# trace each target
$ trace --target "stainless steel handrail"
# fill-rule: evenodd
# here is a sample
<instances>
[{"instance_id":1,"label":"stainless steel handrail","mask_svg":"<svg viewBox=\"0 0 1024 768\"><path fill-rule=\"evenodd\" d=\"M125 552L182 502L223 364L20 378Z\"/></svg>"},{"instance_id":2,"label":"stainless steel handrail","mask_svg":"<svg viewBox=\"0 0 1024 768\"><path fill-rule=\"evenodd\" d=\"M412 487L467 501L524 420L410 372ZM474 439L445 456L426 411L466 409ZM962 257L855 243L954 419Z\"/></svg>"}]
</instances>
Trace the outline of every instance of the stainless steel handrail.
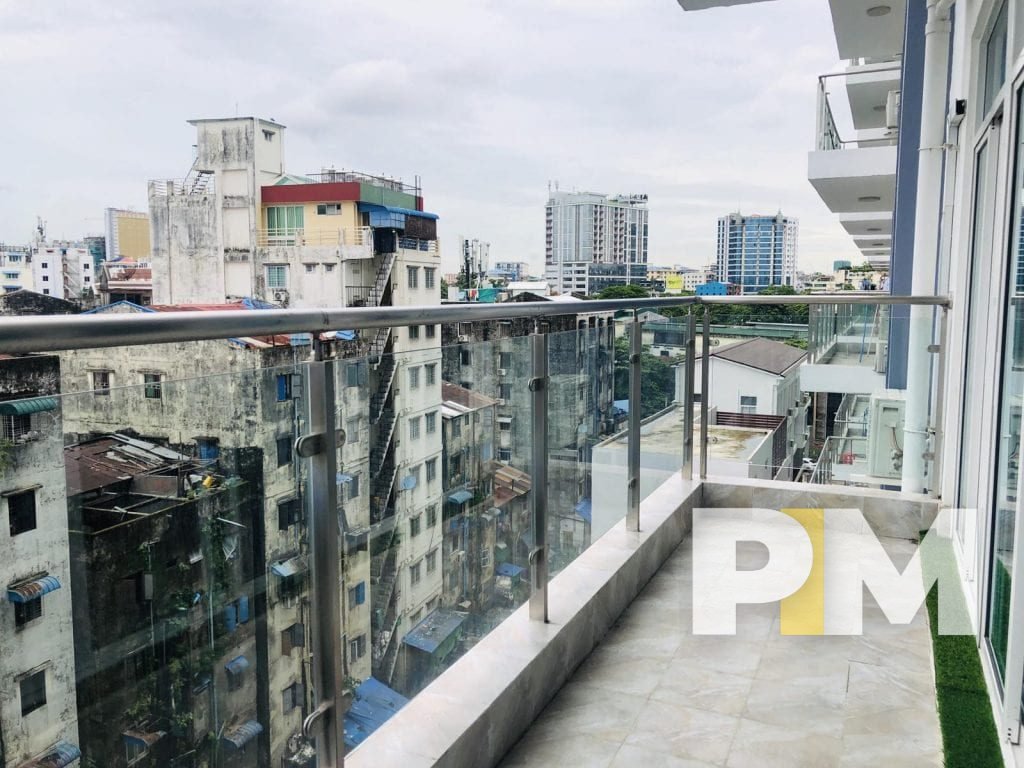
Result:
<instances>
[{"instance_id":1,"label":"stainless steel handrail","mask_svg":"<svg viewBox=\"0 0 1024 768\"><path fill-rule=\"evenodd\" d=\"M940 296L900 296L845 293L783 296L700 296L561 302L537 302L486 304L454 304L396 307L313 309L185 311L181 312L103 315L94 314L0 318L0 353L24 353L276 335L488 320L499 320L697 305L740 304L758 305L813 304L863 304L918 305L950 307L950 299Z\"/></svg>"}]
</instances>

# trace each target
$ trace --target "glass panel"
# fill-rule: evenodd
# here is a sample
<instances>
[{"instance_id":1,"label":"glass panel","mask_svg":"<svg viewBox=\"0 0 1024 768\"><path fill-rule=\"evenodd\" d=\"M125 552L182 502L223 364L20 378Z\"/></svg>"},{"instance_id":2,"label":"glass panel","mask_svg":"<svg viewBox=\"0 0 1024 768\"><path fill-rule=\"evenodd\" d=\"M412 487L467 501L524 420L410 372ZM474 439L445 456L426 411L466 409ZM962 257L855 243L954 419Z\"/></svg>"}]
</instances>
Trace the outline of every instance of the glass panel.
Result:
<instances>
[{"instance_id":1,"label":"glass panel","mask_svg":"<svg viewBox=\"0 0 1024 768\"><path fill-rule=\"evenodd\" d=\"M1014 215L1005 303L1006 319L998 412L998 438L996 444L995 490L993 508L993 542L988 636L993 658L1000 676L1005 672L1010 606L1010 593L1013 575L1014 533L1016 522L1017 494L1021 441L1021 407L1024 394L1024 309L1024 255L1022 251L1024 244L1021 186L1024 181L1024 163L1020 162L1020 120L1024 115L1024 103L1019 103L1018 110L1017 182L1015 186Z\"/></svg>"},{"instance_id":2,"label":"glass panel","mask_svg":"<svg viewBox=\"0 0 1024 768\"><path fill-rule=\"evenodd\" d=\"M594 315L548 317L548 364L549 368L548 451L548 536L550 569L553 575L564 568L594 541L625 517L626 505L619 501L624 484L623 463L618 471L599 478L592 472L595 453L616 428L614 405L614 347L615 329L611 312ZM611 476L617 484L616 493L604 498L600 483ZM578 330L560 331L556 328L576 326Z\"/></svg>"},{"instance_id":3,"label":"glass panel","mask_svg":"<svg viewBox=\"0 0 1024 768\"><path fill-rule=\"evenodd\" d=\"M305 472L290 448L305 422L301 362L309 355L308 337L296 347L283 337L277 347L241 340L178 345L90 350L3 360L10 392L33 399L5 402L11 437L3 443L2 489L11 525L0 575L14 622L2 641L24 672L48 663L45 682L46 709L25 714L27 727L4 745L15 754L39 755L59 739L75 745L85 765L117 765L149 755L149 765L280 765L293 758L308 761L313 749L301 736L302 718L308 714L309 616L308 540L303 507ZM96 371L103 371L110 388L89 392ZM139 368L161 370L156 387ZM40 603L17 609L18 599L41 596Z\"/></svg>"},{"instance_id":4,"label":"glass panel","mask_svg":"<svg viewBox=\"0 0 1024 768\"><path fill-rule=\"evenodd\" d=\"M993 105L997 94L1005 81L1006 71L1007 39L1007 4L1004 2L1000 9L993 26L985 43L984 103L982 114L986 115Z\"/></svg>"},{"instance_id":5,"label":"glass panel","mask_svg":"<svg viewBox=\"0 0 1024 768\"><path fill-rule=\"evenodd\" d=\"M986 347L987 324L984 320L990 310L981 296L976 296L984 282L986 265L984 257L991 239L992 223L991 181L989 172L993 143L998 138L993 134L977 151L973 208L970 278L968 289L965 293L969 302L965 338L972 341L967 346L967 359L963 374L964 392L961 425L961 443L963 455L975 455L978 450L977 428L980 398L966 396L976 384L979 388L985 367L982 363ZM957 508L978 508L978 490L979 468L975 462L963 462L960 468Z\"/></svg>"},{"instance_id":6,"label":"glass panel","mask_svg":"<svg viewBox=\"0 0 1024 768\"><path fill-rule=\"evenodd\" d=\"M345 507L348 547L357 538L369 562L368 616L371 623L366 667L358 677L372 676L404 700L417 694L514 611L529 596L528 557L534 541L531 518L531 448L530 393L524 383L530 376L529 337L504 337L504 325L490 321L463 325L461 336L494 340L437 347L438 341L423 337L410 341L402 328L387 333L380 359L370 358L365 371L338 371L347 398L342 405L346 419L358 414L366 439L362 448L346 447L345 474L354 466L366 475L369 491L355 508ZM527 333L532 324L516 321L517 330Z\"/></svg>"}]
</instances>

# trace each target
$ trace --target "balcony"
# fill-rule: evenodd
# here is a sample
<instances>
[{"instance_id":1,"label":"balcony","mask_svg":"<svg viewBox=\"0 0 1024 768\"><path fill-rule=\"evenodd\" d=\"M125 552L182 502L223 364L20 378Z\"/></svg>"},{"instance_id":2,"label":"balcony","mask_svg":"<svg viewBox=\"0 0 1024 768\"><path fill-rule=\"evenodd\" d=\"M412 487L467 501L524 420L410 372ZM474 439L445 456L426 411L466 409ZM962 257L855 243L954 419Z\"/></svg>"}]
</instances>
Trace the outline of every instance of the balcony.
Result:
<instances>
[{"instance_id":1,"label":"balcony","mask_svg":"<svg viewBox=\"0 0 1024 768\"><path fill-rule=\"evenodd\" d=\"M404 353L386 454L371 446L369 360L300 333L536 316L552 323L550 303L235 313L232 317L187 313L45 319L47 334L28 332L38 317L0 321L0 348L13 353L62 349L62 391L49 444L57 457L76 436L103 431L117 436L89 450L74 446L75 470L8 467L8 488L60 482L61 499L41 494L36 515L52 536L66 532L70 564L56 559L5 583L43 571L54 576L41 623L70 610L72 595L88 594L88 618L65 641L69 665L84 646L98 662L80 674L79 708L93 696L107 719L160 732L158 765L195 752L216 764L221 750L249 749L269 764L298 765L314 746L322 766L563 765L567 752L593 764L820 765L942 762L928 624L921 611L906 625L892 626L874 604L864 607L864 636L794 637L779 598L740 605L736 636L706 636L692 628L702 609L720 604L719 582L729 573L764 572L764 583L787 582L794 560L758 544L790 525L754 510L856 509L863 514L829 541L851 554L878 541L901 568L939 511L935 498L861 486L835 472L842 440L884 441L864 461L891 453L884 439L899 439L898 410L872 410L879 398L848 394L827 419L833 426L814 473L836 485L777 481L791 430L808 429L800 393L782 400L782 414L729 413L693 395L710 370L693 352L710 348L710 322L699 332L696 312L709 303L760 303L755 296L587 302L586 313L604 326L566 330ZM630 355L613 354L615 311L689 306L670 392L644 371L643 324L628 329ZM531 383L508 392L511 419L503 430L487 397L470 413L429 399L430 378L464 358L480 394L506 370ZM869 322L858 312L863 297L772 297L822 308L816 362L846 336L878 332L876 304L921 303L944 311L945 299L875 297ZM443 475L452 450L481 486L513 489L468 505L473 495ZM105 765L123 744L82 728L82 754ZM131 382L128 375L160 358L182 360L176 376ZM612 388L629 403L628 429L616 434ZM109 373L106 393L90 392L88 376L101 360ZM137 681L125 684L125 662L157 646L161 654L128 664ZM29 622L16 636L27 645L44 625ZM697 563L712 567L714 583L697 580ZM258 338L290 336L290 344L260 345ZM343 548L351 530L370 532ZM316 712L308 740L301 723Z\"/></svg>"},{"instance_id":2,"label":"balcony","mask_svg":"<svg viewBox=\"0 0 1024 768\"><path fill-rule=\"evenodd\" d=\"M894 208L899 76L899 65L884 64L850 67L845 73L819 77L817 137L815 150L808 155L808 179L828 208L836 214L890 212ZM836 102L830 88L842 87L848 99L841 103Z\"/></svg>"},{"instance_id":3,"label":"balcony","mask_svg":"<svg viewBox=\"0 0 1024 768\"><path fill-rule=\"evenodd\" d=\"M801 387L805 392L859 393L864 394L884 390L890 322L890 307L863 303L839 305L815 305L810 308L809 323L808 358L801 371Z\"/></svg>"},{"instance_id":4,"label":"balcony","mask_svg":"<svg viewBox=\"0 0 1024 768\"><path fill-rule=\"evenodd\" d=\"M344 259L368 259L373 257L373 229L368 227L334 229L324 228L317 229L293 228L260 229L257 234L257 246L266 248L281 247L326 247L332 249L332 253Z\"/></svg>"}]
</instances>

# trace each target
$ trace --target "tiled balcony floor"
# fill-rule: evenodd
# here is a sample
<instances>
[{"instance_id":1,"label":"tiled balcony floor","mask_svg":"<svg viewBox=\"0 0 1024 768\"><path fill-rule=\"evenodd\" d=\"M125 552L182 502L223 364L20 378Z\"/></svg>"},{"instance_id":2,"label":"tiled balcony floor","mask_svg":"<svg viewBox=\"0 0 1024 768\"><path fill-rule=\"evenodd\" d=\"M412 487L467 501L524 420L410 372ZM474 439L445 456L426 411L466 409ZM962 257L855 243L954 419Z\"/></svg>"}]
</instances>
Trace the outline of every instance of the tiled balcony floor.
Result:
<instances>
[{"instance_id":1,"label":"tiled balcony floor","mask_svg":"<svg viewBox=\"0 0 1024 768\"><path fill-rule=\"evenodd\" d=\"M891 626L866 592L863 637L788 637L779 635L778 604L739 607L736 637L694 636L691 631L692 581L690 537L686 539L503 761L503 768L526 766L631 767L755 767L942 766L942 746L936 710L931 645L925 609L907 626ZM754 569L762 566L766 551L758 545L739 545L739 566ZM883 542L900 569L913 551L910 543L889 538Z\"/></svg>"}]
</instances>

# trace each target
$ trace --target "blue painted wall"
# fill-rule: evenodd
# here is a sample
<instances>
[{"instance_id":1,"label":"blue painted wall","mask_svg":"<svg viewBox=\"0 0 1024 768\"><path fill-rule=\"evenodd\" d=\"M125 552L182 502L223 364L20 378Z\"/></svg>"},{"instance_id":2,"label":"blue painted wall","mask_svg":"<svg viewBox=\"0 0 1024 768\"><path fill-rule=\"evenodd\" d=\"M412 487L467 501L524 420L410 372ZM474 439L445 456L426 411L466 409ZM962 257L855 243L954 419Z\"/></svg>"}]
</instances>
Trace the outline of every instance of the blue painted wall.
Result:
<instances>
[{"instance_id":1,"label":"blue painted wall","mask_svg":"<svg viewBox=\"0 0 1024 768\"><path fill-rule=\"evenodd\" d=\"M890 290L893 295L910 295L912 286L913 255L924 64L925 32L927 17L926 0L907 0L903 64L901 77L900 120L897 165L896 200L893 224L892 254L890 265ZM888 388L902 389L906 387L909 307L893 307L890 329L887 383Z\"/></svg>"}]
</instances>

